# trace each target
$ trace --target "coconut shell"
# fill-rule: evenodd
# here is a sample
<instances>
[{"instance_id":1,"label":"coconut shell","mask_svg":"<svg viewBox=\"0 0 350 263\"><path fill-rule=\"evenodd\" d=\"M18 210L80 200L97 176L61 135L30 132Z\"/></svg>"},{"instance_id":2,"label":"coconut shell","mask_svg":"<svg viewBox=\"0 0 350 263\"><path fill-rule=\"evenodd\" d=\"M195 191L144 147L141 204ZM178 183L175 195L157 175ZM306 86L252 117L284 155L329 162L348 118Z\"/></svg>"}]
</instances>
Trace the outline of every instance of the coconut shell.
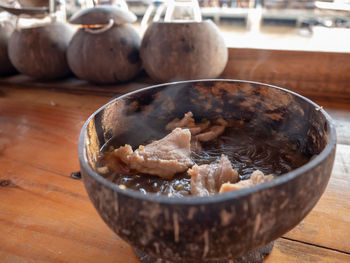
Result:
<instances>
[{"instance_id":1,"label":"coconut shell","mask_svg":"<svg viewBox=\"0 0 350 263\"><path fill-rule=\"evenodd\" d=\"M140 54L144 68L150 77L158 81L165 82L169 81L212 78L218 77L223 71L226 65L228 57L228 51L224 41L216 25L209 20L201 22L173 23L155 22L151 23L144 35L141 46Z\"/></svg>"},{"instance_id":2,"label":"coconut shell","mask_svg":"<svg viewBox=\"0 0 350 263\"><path fill-rule=\"evenodd\" d=\"M139 49L141 42L140 37L132 25L126 24L118 26L114 26L103 33L95 34L90 33L83 29L78 30L71 41L67 51L67 58L69 66L75 75L80 78L94 83L98 83L102 84L122 82L129 80L136 76L140 70L141 64L139 57Z\"/></svg>"},{"instance_id":3,"label":"coconut shell","mask_svg":"<svg viewBox=\"0 0 350 263\"><path fill-rule=\"evenodd\" d=\"M16 73L16 69L14 67L11 63L8 56L8 41L11 35L14 30L14 26L10 23L6 21L5 21L1 23L0 24L0 76L7 76Z\"/></svg>"},{"instance_id":4,"label":"coconut shell","mask_svg":"<svg viewBox=\"0 0 350 263\"><path fill-rule=\"evenodd\" d=\"M0 11L2 9L16 16L21 16L19 15L25 16L29 16L37 18L42 18L48 15L49 11L49 8L47 7L23 7L19 8L5 5L1 2L0 3Z\"/></svg>"},{"instance_id":5,"label":"coconut shell","mask_svg":"<svg viewBox=\"0 0 350 263\"><path fill-rule=\"evenodd\" d=\"M70 72L66 59L66 50L74 32L71 27L66 24L59 22L55 22L35 27L20 29L14 31L9 41L9 46L8 50L10 59L12 63L18 71L24 74L37 79L54 79L67 76Z\"/></svg>"},{"instance_id":6,"label":"coconut shell","mask_svg":"<svg viewBox=\"0 0 350 263\"><path fill-rule=\"evenodd\" d=\"M69 22L73 24L88 25L103 25L109 23L110 19L114 20L115 24L119 24L132 23L136 21L137 17L132 12L124 10L120 8L112 6L97 6L95 7L89 8L81 10L74 14L69 21Z\"/></svg>"},{"instance_id":7,"label":"coconut shell","mask_svg":"<svg viewBox=\"0 0 350 263\"><path fill-rule=\"evenodd\" d=\"M21 6L26 7L45 7L49 6L49 0L18 0L18 2L19 2Z\"/></svg>"}]
</instances>

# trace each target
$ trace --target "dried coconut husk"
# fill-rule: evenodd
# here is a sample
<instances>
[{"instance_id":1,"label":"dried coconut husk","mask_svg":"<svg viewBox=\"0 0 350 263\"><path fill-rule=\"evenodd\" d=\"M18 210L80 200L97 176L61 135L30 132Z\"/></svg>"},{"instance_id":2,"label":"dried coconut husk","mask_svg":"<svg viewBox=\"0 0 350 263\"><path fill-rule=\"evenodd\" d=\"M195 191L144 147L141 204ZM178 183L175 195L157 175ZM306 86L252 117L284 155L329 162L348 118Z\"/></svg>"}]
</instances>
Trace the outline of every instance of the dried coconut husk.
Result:
<instances>
[{"instance_id":1,"label":"dried coconut husk","mask_svg":"<svg viewBox=\"0 0 350 263\"><path fill-rule=\"evenodd\" d=\"M83 28L77 31L72 40L67 51L67 58L69 66L75 75L80 78L95 83L104 84L128 81L134 77L140 72L141 64L139 57L139 49L141 42L141 38L133 27L127 23L123 25L115 26L102 33L94 34L87 31Z\"/></svg>"},{"instance_id":2,"label":"dried coconut husk","mask_svg":"<svg viewBox=\"0 0 350 263\"><path fill-rule=\"evenodd\" d=\"M143 38L140 50L140 54L144 68L149 75L154 79L162 82L180 80L215 78L219 76L223 71L226 65L228 57L228 51L223 39L216 25L209 20L200 22L154 22L150 24Z\"/></svg>"},{"instance_id":3,"label":"dried coconut husk","mask_svg":"<svg viewBox=\"0 0 350 263\"><path fill-rule=\"evenodd\" d=\"M74 14L69 21L71 24L88 25L107 25L112 18L115 24L119 24L132 23L136 21L136 15L131 12L117 7L111 6L98 6L94 7L81 10Z\"/></svg>"},{"instance_id":4,"label":"dried coconut husk","mask_svg":"<svg viewBox=\"0 0 350 263\"><path fill-rule=\"evenodd\" d=\"M10 37L14 30L14 25L7 21L3 21L1 22L0 23L0 76L7 76L16 73L16 69L14 67L11 63L8 56L8 41Z\"/></svg>"},{"instance_id":5,"label":"dried coconut husk","mask_svg":"<svg viewBox=\"0 0 350 263\"><path fill-rule=\"evenodd\" d=\"M134 21L132 13L115 7L109 7L99 6L81 11L74 15L70 21L74 23L84 25L81 29L77 31L69 45L67 52L67 59L70 68L76 76L87 81L99 84L105 84L129 81L138 74L141 67L141 63L139 57L139 50L141 42L141 38L133 27L129 22Z\"/></svg>"},{"instance_id":6,"label":"dried coconut husk","mask_svg":"<svg viewBox=\"0 0 350 263\"><path fill-rule=\"evenodd\" d=\"M70 40L74 32L70 26L64 23L57 22L50 23L34 27L19 29L14 31L9 41L9 48L8 46L9 57L12 63L18 71L24 74L37 79L43 79L47 80L51 79L55 79L67 76L70 72L66 59L66 50Z\"/></svg>"}]
</instances>

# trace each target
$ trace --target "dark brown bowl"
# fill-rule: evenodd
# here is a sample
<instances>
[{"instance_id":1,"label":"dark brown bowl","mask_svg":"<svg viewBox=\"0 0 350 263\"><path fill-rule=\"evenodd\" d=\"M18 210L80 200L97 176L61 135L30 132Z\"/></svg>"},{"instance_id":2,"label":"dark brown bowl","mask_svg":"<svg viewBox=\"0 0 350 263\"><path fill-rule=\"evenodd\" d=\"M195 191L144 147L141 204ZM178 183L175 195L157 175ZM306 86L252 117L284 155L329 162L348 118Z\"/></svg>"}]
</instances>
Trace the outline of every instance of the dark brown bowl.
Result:
<instances>
[{"instance_id":1,"label":"dark brown bowl","mask_svg":"<svg viewBox=\"0 0 350 263\"><path fill-rule=\"evenodd\" d=\"M127 94L111 101L93 114L84 125L79 140L79 158L85 186L91 200L101 217L112 230L135 248L148 255L176 262L213 262L213 260L229 260L265 245L279 237L297 225L313 208L326 188L333 166L336 144L336 132L331 120L325 111L313 102L293 92L269 85L254 82L227 80L205 80L201 81L189 81L158 85ZM131 190L123 190L117 185L106 180L95 171L95 160L100 149L107 141L116 136L125 137L125 143L139 144L150 138L157 139L163 136L162 131L166 123L176 117L180 117L190 110L199 118L220 114L227 119L242 119L253 124L260 129L265 129L274 134L280 134L297 144L300 151L313 157L308 163L269 182L249 188L209 197L170 198L166 196L147 195Z\"/></svg>"}]
</instances>

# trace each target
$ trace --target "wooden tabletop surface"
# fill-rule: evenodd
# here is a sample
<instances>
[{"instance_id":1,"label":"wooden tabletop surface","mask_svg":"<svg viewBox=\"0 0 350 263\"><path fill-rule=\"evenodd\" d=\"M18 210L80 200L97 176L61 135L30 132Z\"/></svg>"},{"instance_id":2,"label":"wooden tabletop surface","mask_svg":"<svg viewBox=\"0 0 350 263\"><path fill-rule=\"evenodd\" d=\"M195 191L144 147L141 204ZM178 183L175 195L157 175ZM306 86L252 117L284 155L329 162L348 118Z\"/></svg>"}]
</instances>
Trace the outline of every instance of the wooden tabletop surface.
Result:
<instances>
[{"instance_id":1,"label":"wooden tabletop surface","mask_svg":"<svg viewBox=\"0 0 350 263\"><path fill-rule=\"evenodd\" d=\"M115 96L148 85L145 83L135 82L120 86L112 92L100 92L96 86L95 93L73 93L55 89L37 88L0 84L0 262L96 262L135 263L139 262L131 247L117 236L106 226L93 207L88 198L81 180L75 180L70 177L71 173L79 170L77 151L78 135L85 120L98 108ZM321 199L312 211L297 227L277 240L270 256L264 262L350 262L350 104L321 99L316 101L326 109L335 120L338 136L338 142L335 164L329 184Z\"/></svg>"}]
</instances>

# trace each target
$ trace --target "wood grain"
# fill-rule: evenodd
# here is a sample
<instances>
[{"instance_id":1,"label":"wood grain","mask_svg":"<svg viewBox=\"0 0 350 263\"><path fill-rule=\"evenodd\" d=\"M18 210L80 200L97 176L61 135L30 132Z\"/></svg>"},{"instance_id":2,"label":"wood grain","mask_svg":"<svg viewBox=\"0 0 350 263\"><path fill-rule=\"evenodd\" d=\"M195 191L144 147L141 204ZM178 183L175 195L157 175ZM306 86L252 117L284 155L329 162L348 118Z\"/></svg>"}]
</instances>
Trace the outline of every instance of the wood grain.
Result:
<instances>
[{"instance_id":1,"label":"wood grain","mask_svg":"<svg viewBox=\"0 0 350 263\"><path fill-rule=\"evenodd\" d=\"M303 51L273 50L229 48L229 60L222 77L236 79L257 81L275 85L292 90L314 99L321 98L328 100L330 98L346 102L350 102L350 53L315 52Z\"/></svg>"},{"instance_id":2,"label":"wood grain","mask_svg":"<svg viewBox=\"0 0 350 263\"><path fill-rule=\"evenodd\" d=\"M86 81L78 79L73 77L65 79L53 81L37 81L28 77L24 75L16 75L5 78L0 78L0 85L8 87L18 88L45 89L52 89L66 92L86 95L87 94L92 94L108 96L114 96L120 94L124 94L131 91L152 85L157 84L142 72L138 77L131 82L127 82L122 84L114 85L101 85L91 84Z\"/></svg>"},{"instance_id":3,"label":"wood grain","mask_svg":"<svg viewBox=\"0 0 350 263\"><path fill-rule=\"evenodd\" d=\"M337 144L337 149L335 163L331 178L329 182L326 190L322 197L315 207L311 212L298 226L284 236L292 239L314 244L350 253L350 244L349 240L350 234L350 206L349 202L350 198L350 178L349 174L350 170L350 145Z\"/></svg>"},{"instance_id":4,"label":"wood grain","mask_svg":"<svg viewBox=\"0 0 350 263\"><path fill-rule=\"evenodd\" d=\"M275 85L295 91L312 99L323 99L327 102L331 97L333 101L350 103L350 73L350 53L320 52L300 51L229 48L229 59L221 78L248 80L262 82ZM85 94L89 93L113 96L114 95L128 92L135 89L156 84L156 82L152 80L143 72L132 82L116 85L99 86L91 84L73 77L59 81L43 82L36 81L26 76L20 75L16 75L5 78L0 78L0 85L21 88L43 88L48 89L63 90L67 92L81 93Z\"/></svg>"},{"instance_id":5,"label":"wood grain","mask_svg":"<svg viewBox=\"0 0 350 263\"><path fill-rule=\"evenodd\" d=\"M0 262L96 262L96 258L101 262L138 262L131 248L118 238L102 221L90 202L81 181L70 179L70 173L79 169L77 157L77 140L82 124L93 111L111 98L82 96L45 91L34 93L29 91L23 92L22 96L13 90L3 90L3 96L0 100L0 121L1 125L0 140L0 180L9 180L10 184L0 188L0 235L7 238L0 239ZM50 104L53 99L56 105Z\"/></svg>"},{"instance_id":6,"label":"wood grain","mask_svg":"<svg viewBox=\"0 0 350 263\"><path fill-rule=\"evenodd\" d=\"M106 227L93 208L87 197L81 181L74 180L68 177L64 177L23 164L16 162L0 161L0 178L11 178L11 185L5 188L0 189L0 200L11 200L11 202L0 203L0 234L7 239L0 239L0 257L2 262L95 262L98 258L98 262L135 263L140 263L131 248ZM265 261L270 263L287 262L346 262L350 261L350 255L330 250L283 239L278 239L271 254ZM19 176L23 173L27 176ZM27 240L31 242L22 242Z\"/></svg>"},{"instance_id":7,"label":"wood grain","mask_svg":"<svg viewBox=\"0 0 350 263\"><path fill-rule=\"evenodd\" d=\"M9 180L8 186L0 186L0 236L0 262L96 262L139 263L130 246L121 240L104 224L91 204L81 181L70 179L70 173L79 169L77 154L77 139L82 125L91 113L112 98L111 96L80 95L40 89L8 87L0 86L0 181ZM297 242L280 238L266 262L350 262L350 248L348 240L350 233L350 179L348 175L350 170L350 147L348 134L346 130L349 125L350 111L344 103L344 110L333 109L331 103L322 103L337 122L338 140L343 143L338 145L335 167L326 192L311 213L304 219L302 223L284 236ZM130 84L129 90L137 88ZM298 241L309 243L304 245Z\"/></svg>"},{"instance_id":8,"label":"wood grain","mask_svg":"<svg viewBox=\"0 0 350 263\"><path fill-rule=\"evenodd\" d=\"M315 263L313 262L322 263L344 263L349 262L350 258L349 259L350 255L338 252L323 248L317 247L310 245L281 238L276 241L273 249L271 254L266 258L265 257L264 263Z\"/></svg>"},{"instance_id":9,"label":"wood grain","mask_svg":"<svg viewBox=\"0 0 350 263\"><path fill-rule=\"evenodd\" d=\"M349 110L342 110L336 109L338 110L330 109L326 109L329 114L333 118L335 127L337 132L337 142L340 144L345 144L350 145L350 117Z\"/></svg>"},{"instance_id":10,"label":"wood grain","mask_svg":"<svg viewBox=\"0 0 350 263\"><path fill-rule=\"evenodd\" d=\"M0 238L0 262L115 262L119 263L132 262L138 262L131 248L121 240L103 223L87 197L82 182L71 179L67 176L63 176L17 161L2 158L0 162L0 180L6 179L11 181L11 185L0 188L0 231L0 235L5 238Z\"/></svg>"}]
</instances>

